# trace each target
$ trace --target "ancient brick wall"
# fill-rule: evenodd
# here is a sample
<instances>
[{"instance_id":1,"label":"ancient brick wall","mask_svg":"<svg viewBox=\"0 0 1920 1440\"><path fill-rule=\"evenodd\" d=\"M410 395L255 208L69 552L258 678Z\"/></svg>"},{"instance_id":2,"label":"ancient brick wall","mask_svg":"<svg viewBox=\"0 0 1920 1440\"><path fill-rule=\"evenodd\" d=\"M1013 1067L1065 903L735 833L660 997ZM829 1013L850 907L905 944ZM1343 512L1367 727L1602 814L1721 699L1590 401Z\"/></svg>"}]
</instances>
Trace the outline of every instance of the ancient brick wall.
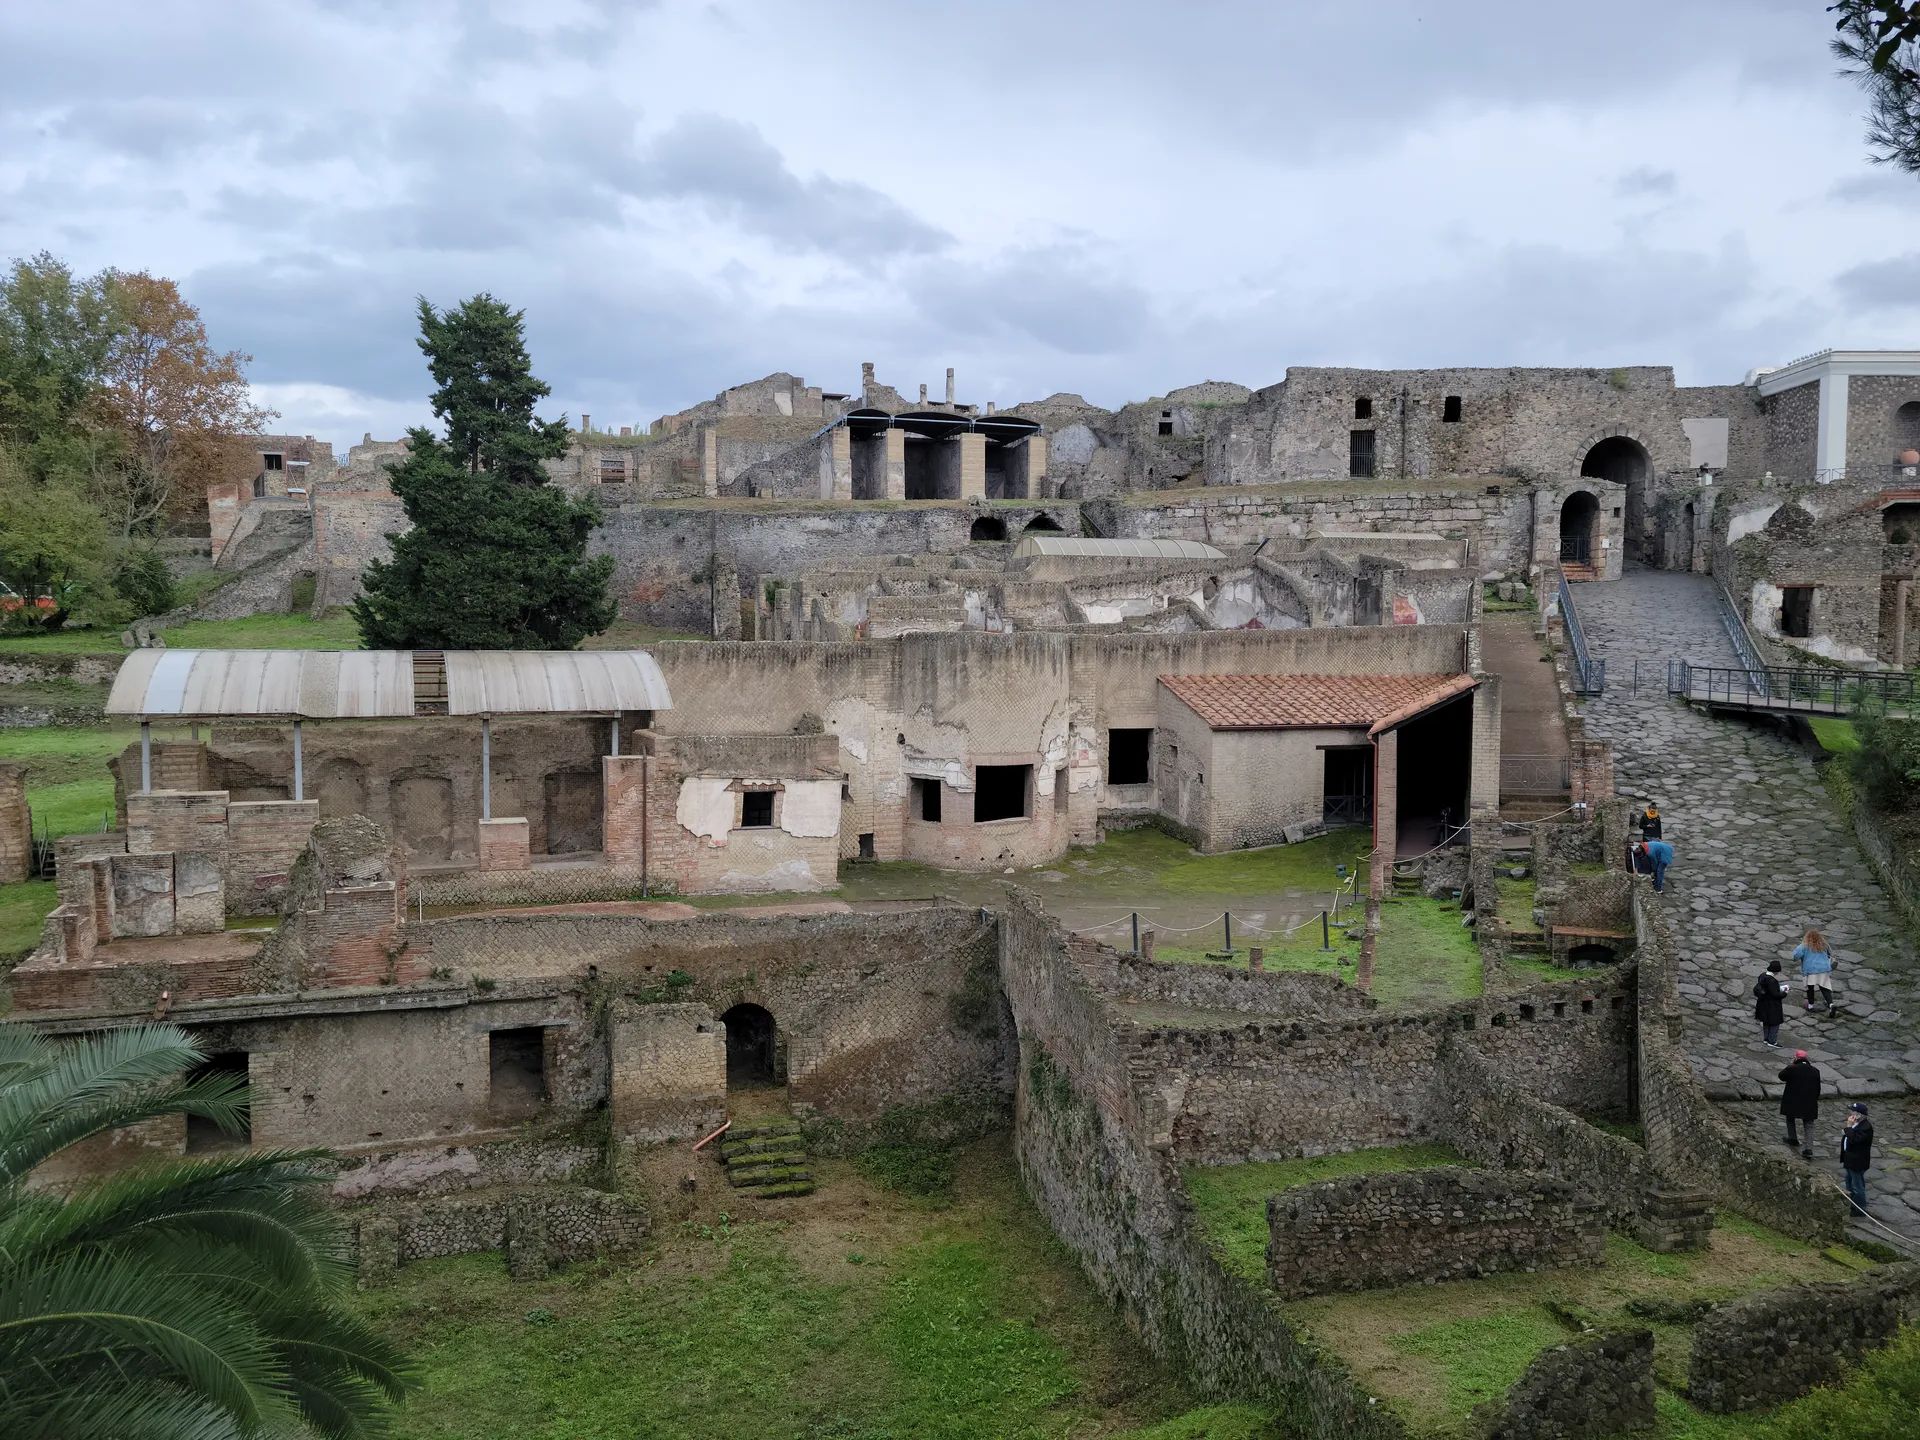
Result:
<instances>
[{"instance_id":1,"label":"ancient brick wall","mask_svg":"<svg viewBox=\"0 0 1920 1440\"><path fill-rule=\"evenodd\" d=\"M514 1191L382 1205L359 1214L353 1221L352 1255L362 1289L385 1284L400 1266L423 1259L498 1250L515 1278L542 1278L553 1264L625 1253L640 1247L652 1227L649 1211L625 1196L578 1187L548 1186L536 1191Z\"/></svg>"},{"instance_id":2,"label":"ancient brick wall","mask_svg":"<svg viewBox=\"0 0 1920 1440\"><path fill-rule=\"evenodd\" d=\"M1760 402L1766 422L1766 443L1763 470L1790 484L1806 483L1814 479L1820 386L1816 381L1763 398Z\"/></svg>"},{"instance_id":3,"label":"ancient brick wall","mask_svg":"<svg viewBox=\"0 0 1920 1440\"><path fill-rule=\"evenodd\" d=\"M837 767L839 743L828 735L672 736L649 734L640 741L650 760L643 792L646 805L645 865L648 881L663 890L689 894L833 889L841 853L841 781ZM617 775L609 804L623 811L615 837L620 855L635 854L637 817L628 812L636 781ZM755 791L767 795L765 824L747 825L747 796Z\"/></svg>"},{"instance_id":4,"label":"ancient brick wall","mask_svg":"<svg viewBox=\"0 0 1920 1440\"><path fill-rule=\"evenodd\" d=\"M230 802L227 806L227 845L223 857L229 909L240 915L276 914L285 895L292 868L306 848L320 814L318 801L272 801Z\"/></svg>"},{"instance_id":5,"label":"ancient brick wall","mask_svg":"<svg viewBox=\"0 0 1920 1440\"><path fill-rule=\"evenodd\" d=\"M1774 1406L1831 1383L1846 1367L1891 1341L1903 1325L1920 1316L1920 1266L1909 1262L1848 1282L1804 1284L1756 1294L1718 1306L1695 1326L1687 1382L1688 1397L1703 1410L1724 1413Z\"/></svg>"},{"instance_id":6,"label":"ancient brick wall","mask_svg":"<svg viewBox=\"0 0 1920 1440\"><path fill-rule=\"evenodd\" d=\"M707 1134L725 1120L727 1099L726 1030L706 1005L621 1001L616 1005L610 1028L609 1104L615 1133L625 1139L648 1142Z\"/></svg>"},{"instance_id":7,"label":"ancient brick wall","mask_svg":"<svg viewBox=\"0 0 1920 1440\"><path fill-rule=\"evenodd\" d=\"M1084 977L1105 996L1118 1001L1162 1003L1249 1014L1294 1017L1363 1012L1375 1006L1372 997L1332 976L1289 971L1262 971L1162 962L1122 953L1104 945L1074 941L1069 952Z\"/></svg>"},{"instance_id":8,"label":"ancient brick wall","mask_svg":"<svg viewBox=\"0 0 1920 1440\"><path fill-rule=\"evenodd\" d=\"M19 762L0 761L0 884L18 883L28 878L32 859L32 824L26 793L27 766Z\"/></svg>"},{"instance_id":9,"label":"ancient brick wall","mask_svg":"<svg viewBox=\"0 0 1920 1440\"><path fill-rule=\"evenodd\" d=\"M1596 1206L1565 1182L1544 1174L1443 1166L1415 1171L1354 1176L1295 1187L1267 1198L1268 1280L1287 1299L1416 1283L1438 1283L1512 1271L1601 1264L1606 1228Z\"/></svg>"},{"instance_id":10,"label":"ancient brick wall","mask_svg":"<svg viewBox=\"0 0 1920 1440\"><path fill-rule=\"evenodd\" d=\"M1900 415L1901 406L1920 403L1920 377L1853 375L1848 377L1848 411L1846 433L1846 455L1848 472L1878 477L1892 484L1898 455L1910 448L1920 448L1920 413Z\"/></svg>"},{"instance_id":11,"label":"ancient brick wall","mask_svg":"<svg viewBox=\"0 0 1920 1440\"><path fill-rule=\"evenodd\" d=\"M1471 1432L1491 1440L1598 1440L1652 1429L1657 1419L1653 1332L1646 1329L1603 1332L1547 1348L1535 1357L1503 1398L1474 1407Z\"/></svg>"}]
</instances>

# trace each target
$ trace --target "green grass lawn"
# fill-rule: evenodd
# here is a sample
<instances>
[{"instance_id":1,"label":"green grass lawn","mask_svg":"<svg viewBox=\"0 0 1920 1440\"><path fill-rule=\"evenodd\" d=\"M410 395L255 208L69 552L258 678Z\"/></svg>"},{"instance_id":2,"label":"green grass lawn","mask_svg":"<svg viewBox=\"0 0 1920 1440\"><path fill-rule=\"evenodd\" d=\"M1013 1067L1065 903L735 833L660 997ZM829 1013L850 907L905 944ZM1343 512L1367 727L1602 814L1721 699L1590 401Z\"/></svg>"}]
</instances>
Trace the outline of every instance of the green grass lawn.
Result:
<instances>
[{"instance_id":1,"label":"green grass lawn","mask_svg":"<svg viewBox=\"0 0 1920 1440\"><path fill-rule=\"evenodd\" d=\"M235 619L192 621L170 627L160 634L169 648L350 650L360 648L360 635L350 612L342 607L317 618L304 614L260 614Z\"/></svg>"},{"instance_id":2,"label":"green grass lawn","mask_svg":"<svg viewBox=\"0 0 1920 1440\"><path fill-rule=\"evenodd\" d=\"M1845 719L1825 717L1809 717L1807 721L1816 739L1824 750L1832 754L1847 754L1858 750L1860 745L1857 733L1852 723Z\"/></svg>"},{"instance_id":3,"label":"green grass lawn","mask_svg":"<svg viewBox=\"0 0 1920 1440\"><path fill-rule=\"evenodd\" d=\"M1266 1201L1269 1196L1302 1185L1361 1174L1378 1174L1470 1163L1444 1144L1415 1144L1373 1148L1299 1159L1214 1166L1184 1165L1181 1172L1201 1228L1229 1268L1264 1284L1267 1236Z\"/></svg>"},{"instance_id":4,"label":"green grass lawn","mask_svg":"<svg viewBox=\"0 0 1920 1440\"><path fill-rule=\"evenodd\" d=\"M0 971L9 968L32 950L38 942L45 917L58 903L53 881L28 881L0 887Z\"/></svg>"},{"instance_id":5,"label":"green grass lawn","mask_svg":"<svg viewBox=\"0 0 1920 1440\"><path fill-rule=\"evenodd\" d=\"M65 629L53 632L38 632L0 637L0 656L11 654L53 654L119 652L124 650L119 629Z\"/></svg>"},{"instance_id":6,"label":"green grass lawn","mask_svg":"<svg viewBox=\"0 0 1920 1440\"><path fill-rule=\"evenodd\" d=\"M707 1215L703 1223L659 1221L650 1251L634 1260L582 1266L546 1282L511 1282L496 1255L406 1266L391 1289L366 1293L355 1302L415 1356L424 1382L394 1426L401 1440L506 1436L522 1440L599 1440L603 1437L809 1436L848 1439L1131 1436L1136 1440L1252 1439L1268 1418L1252 1407L1206 1407L1146 1353L1080 1275L1020 1192L1005 1136L964 1150L955 1201L943 1209L887 1195L842 1163L822 1164L823 1190L778 1222Z\"/></svg>"},{"instance_id":7,"label":"green grass lawn","mask_svg":"<svg viewBox=\"0 0 1920 1440\"><path fill-rule=\"evenodd\" d=\"M0 759L23 761L28 767L28 796L36 835L86 834L100 830L103 812L110 819L113 807L113 784L105 762L138 737L133 726L55 726L0 729Z\"/></svg>"}]
</instances>

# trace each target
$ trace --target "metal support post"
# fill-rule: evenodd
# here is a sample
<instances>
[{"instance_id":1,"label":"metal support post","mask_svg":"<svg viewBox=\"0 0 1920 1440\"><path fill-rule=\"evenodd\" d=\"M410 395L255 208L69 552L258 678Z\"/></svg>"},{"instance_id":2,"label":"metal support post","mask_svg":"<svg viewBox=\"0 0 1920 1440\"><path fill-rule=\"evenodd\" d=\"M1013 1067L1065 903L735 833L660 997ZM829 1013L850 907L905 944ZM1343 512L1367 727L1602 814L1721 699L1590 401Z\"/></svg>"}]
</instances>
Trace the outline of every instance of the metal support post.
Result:
<instances>
[{"instance_id":1,"label":"metal support post","mask_svg":"<svg viewBox=\"0 0 1920 1440\"><path fill-rule=\"evenodd\" d=\"M482 717L482 781L481 788L482 820L491 820L491 740L490 717Z\"/></svg>"},{"instance_id":2,"label":"metal support post","mask_svg":"<svg viewBox=\"0 0 1920 1440\"><path fill-rule=\"evenodd\" d=\"M292 726L293 768L293 799L297 802L304 801L304 777L302 725L300 719L295 719Z\"/></svg>"},{"instance_id":3,"label":"metal support post","mask_svg":"<svg viewBox=\"0 0 1920 1440\"><path fill-rule=\"evenodd\" d=\"M1137 912L1131 912L1132 952L1137 957L1140 953L1140 918Z\"/></svg>"},{"instance_id":4,"label":"metal support post","mask_svg":"<svg viewBox=\"0 0 1920 1440\"><path fill-rule=\"evenodd\" d=\"M141 764L141 793L149 793L152 789L151 724L143 719L140 724Z\"/></svg>"}]
</instances>

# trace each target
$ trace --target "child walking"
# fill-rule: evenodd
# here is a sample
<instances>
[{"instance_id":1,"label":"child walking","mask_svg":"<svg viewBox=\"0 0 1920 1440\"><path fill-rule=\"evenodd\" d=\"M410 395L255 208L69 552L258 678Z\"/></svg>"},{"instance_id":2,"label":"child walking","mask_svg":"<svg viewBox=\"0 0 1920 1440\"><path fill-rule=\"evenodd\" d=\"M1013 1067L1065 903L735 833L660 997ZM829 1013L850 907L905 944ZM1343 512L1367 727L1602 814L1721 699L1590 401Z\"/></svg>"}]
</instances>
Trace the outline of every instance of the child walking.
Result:
<instances>
[{"instance_id":1,"label":"child walking","mask_svg":"<svg viewBox=\"0 0 1920 1440\"><path fill-rule=\"evenodd\" d=\"M1805 990L1805 1010L1814 1012L1816 990L1823 997L1825 1014L1833 1010L1831 979L1833 960L1826 939L1818 929L1809 929L1805 933L1802 943L1793 950L1791 957L1799 962Z\"/></svg>"}]
</instances>

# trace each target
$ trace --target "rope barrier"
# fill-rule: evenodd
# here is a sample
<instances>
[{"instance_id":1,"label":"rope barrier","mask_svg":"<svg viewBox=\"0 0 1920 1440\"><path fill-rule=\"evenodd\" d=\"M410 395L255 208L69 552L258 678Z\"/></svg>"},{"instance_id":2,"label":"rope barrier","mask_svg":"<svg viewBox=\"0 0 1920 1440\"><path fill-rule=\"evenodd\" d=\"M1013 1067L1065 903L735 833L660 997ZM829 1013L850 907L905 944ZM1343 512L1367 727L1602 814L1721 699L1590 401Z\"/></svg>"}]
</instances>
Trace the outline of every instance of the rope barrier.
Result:
<instances>
[{"instance_id":1,"label":"rope barrier","mask_svg":"<svg viewBox=\"0 0 1920 1440\"><path fill-rule=\"evenodd\" d=\"M1845 1188L1833 1180L1831 1176L1822 1174L1821 1178L1830 1186L1848 1199L1851 1218L1865 1221L1877 1227L1885 1233L1900 1242L1900 1246L1910 1251L1916 1244L1915 1239L1895 1230L1867 1211L1853 1211L1851 1196L1847 1196Z\"/></svg>"},{"instance_id":2,"label":"rope barrier","mask_svg":"<svg viewBox=\"0 0 1920 1440\"><path fill-rule=\"evenodd\" d=\"M1437 844L1428 850L1409 857L1397 858L1392 862L1396 870L1401 866L1423 858L1451 845L1454 839L1470 830L1470 824L1452 827L1449 833Z\"/></svg>"}]
</instances>

